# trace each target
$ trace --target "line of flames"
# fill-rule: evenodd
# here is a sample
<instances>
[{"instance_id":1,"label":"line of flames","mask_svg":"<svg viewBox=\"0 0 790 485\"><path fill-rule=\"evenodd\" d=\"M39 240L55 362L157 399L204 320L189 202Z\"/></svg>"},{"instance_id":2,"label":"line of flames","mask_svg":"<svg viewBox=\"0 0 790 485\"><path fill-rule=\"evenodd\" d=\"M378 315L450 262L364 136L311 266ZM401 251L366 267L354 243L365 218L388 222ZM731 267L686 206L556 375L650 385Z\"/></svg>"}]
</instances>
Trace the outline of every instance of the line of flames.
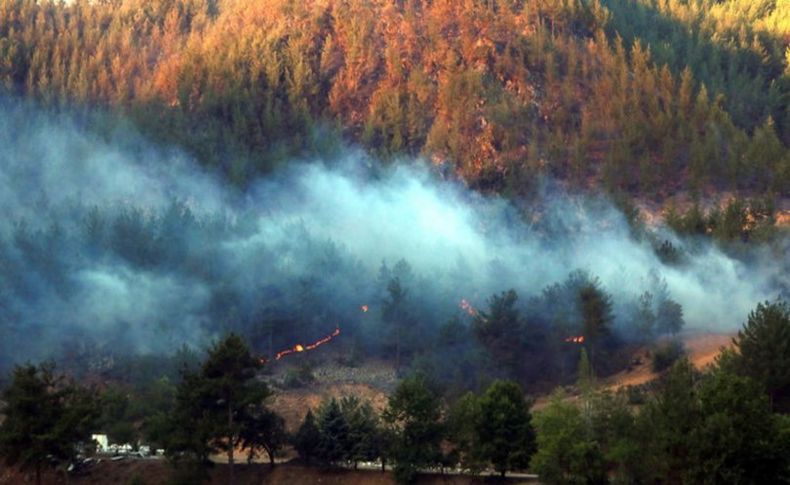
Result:
<instances>
[{"instance_id":1,"label":"line of flames","mask_svg":"<svg viewBox=\"0 0 790 485\"><path fill-rule=\"evenodd\" d=\"M285 356L294 353L298 353L312 350L322 345L327 343L340 334L340 329L338 326L332 333L310 344L305 345L297 344L291 348L280 351L275 354L274 360L279 360ZM263 364L268 362L267 357L261 357L259 361Z\"/></svg>"},{"instance_id":2,"label":"line of flames","mask_svg":"<svg viewBox=\"0 0 790 485\"><path fill-rule=\"evenodd\" d=\"M584 336L580 336L575 336L569 337L565 339L565 342L582 344L585 340Z\"/></svg>"},{"instance_id":3,"label":"line of flames","mask_svg":"<svg viewBox=\"0 0 790 485\"><path fill-rule=\"evenodd\" d=\"M478 311L473 307L469 301L464 298L462 298L460 302L460 308L466 312L468 314L473 317L477 317L478 315Z\"/></svg>"}]
</instances>

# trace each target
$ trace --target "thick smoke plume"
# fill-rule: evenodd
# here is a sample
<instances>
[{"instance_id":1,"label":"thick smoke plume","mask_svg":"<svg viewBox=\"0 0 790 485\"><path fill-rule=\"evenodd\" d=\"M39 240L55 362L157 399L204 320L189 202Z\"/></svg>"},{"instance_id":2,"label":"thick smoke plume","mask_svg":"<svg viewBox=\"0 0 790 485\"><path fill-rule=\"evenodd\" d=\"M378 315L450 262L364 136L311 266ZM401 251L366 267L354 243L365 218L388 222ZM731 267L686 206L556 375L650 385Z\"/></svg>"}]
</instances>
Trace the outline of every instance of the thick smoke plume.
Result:
<instances>
[{"instance_id":1,"label":"thick smoke plume","mask_svg":"<svg viewBox=\"0 0 790 485\"><path fill-rule=\"evenodd\" d=\"M344 324L355 341L381 341L381 304L386 295L386 276L397 274L410 293L423 333L462 313L458 306L463 297L484 311L489 296L514 287L522 304L578 268L600 278L601 285L613 296L617 327L626 327L634 317L629 309L642 292L667 293L683 306L687 327L734 330L758 301L773 298L788 285L785 269L756 253L746 262L731 258L708 244L697 243L685 265L662 265L649 242L635 238L624 216L602 197L568 194L546 183L542 196L523 210L499 198L481 196L413 161L381 167L354 149L335 160L301 161L240 191L198 166L177 150L157 148L128 128L98 135L67 116L47 114L5 101L0 118L0 299L0 364L98 352L169 352L184 344L201 346L227 330L245 333L261 353L293 337L309 339ZM660 235L682 248L683 243L668 232Z\"/></svg>"}]
</instances>

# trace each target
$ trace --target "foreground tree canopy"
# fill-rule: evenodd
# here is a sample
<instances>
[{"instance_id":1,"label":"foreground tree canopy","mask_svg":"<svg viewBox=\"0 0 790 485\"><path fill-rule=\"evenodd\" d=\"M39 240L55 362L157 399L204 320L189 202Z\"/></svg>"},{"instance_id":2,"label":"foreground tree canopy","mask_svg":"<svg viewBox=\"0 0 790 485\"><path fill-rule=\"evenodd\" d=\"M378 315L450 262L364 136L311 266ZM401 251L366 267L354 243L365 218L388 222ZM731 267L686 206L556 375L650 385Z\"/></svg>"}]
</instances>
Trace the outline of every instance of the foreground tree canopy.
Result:
<instances>
[{"instance_id":1,"label":"foreground tree canopy","mask_svg":"<svg viewBox=\"0 0 790 485\"><path fill-rule=\"evenodd\" d=\"M282 419L267 410L265 401L272 394L266 383L257 379L256 372L261 366L260 361L252 356L244 340L235 334L230 334L211 348L199 372L184 371L182 381L178 387L175 406L167 425L167 452L176 461L185 459L199 464L207 463L210 452L223 452L227 455L229 466L229 482L233 482L233 472L236 448L247 448L252 453L257 448L265 449L273 462L274 454L285 442Z\"/></svg>"},{"instance_id":2,"label":"foreground tree canopy","mask_svg":"<svg viewBox=\"0 0 790 485\"><path fill-rule=\"evenodd\" d=\"M749 377L759 384L768 395L774 408L786 412L790 411L790 360L790 308L786 302L779 301L760 303L749 315L746 323L733 340L734 350L719 357L720 365L741 375Z\"/></svg>"},{"instance_id":3,"label":"foreground tree canopy","mask_svg":"<svg viewBox=\"0 0 790 485\"><path fill-rule=\"evenodd\" d=\"M325 399L315 412L309 409L294 436L286 434L283 419L265 405L272 392L259 374L261 362L251 356L245 341L232 333L212 346L201 364L184 368L179 386L161 404L169 410L155 429L174 466L176 482L199 483L206 480L209 453L227 453L229 466L222 472L232 484L235 449L266 452L273 467L275 457L289 441L304 462L332 466L355 466L362 461L380 461L382 470L391 465L398 483L412 483L426 470L456 466L475 473L489 469L504 475L511 470L538 473L541 481L550 484L585 483L785 483L790 482L790 420L781 407L782 388L772 376L783 375L782 345L774 345L790 322L786 302L759 303L735 341L735 351L725 352L712 368L699 372L683 357L646 388L612 391L597 387L595 373L585 348L580 353L576 396L569 397L559 390L546 406L534 411L519 385L512 381L494 380L483 392L454 398L430 376L418 372L400 380L382 411L355 396ZM124 406L117 389L107 389L101 399L57 376L51 365L16 367L2 396L4 419L0 427L0 456L7 464L35 472L39 482L43 470L54 466L65 468L80 453L91 452L87 440L94 428L111 425L123 431L135 414L117 411ZM775 365L767 375L761 361L749 360L757 354ZM122 422L107 421L112 415Z\"/></svg>"}]
</instances>

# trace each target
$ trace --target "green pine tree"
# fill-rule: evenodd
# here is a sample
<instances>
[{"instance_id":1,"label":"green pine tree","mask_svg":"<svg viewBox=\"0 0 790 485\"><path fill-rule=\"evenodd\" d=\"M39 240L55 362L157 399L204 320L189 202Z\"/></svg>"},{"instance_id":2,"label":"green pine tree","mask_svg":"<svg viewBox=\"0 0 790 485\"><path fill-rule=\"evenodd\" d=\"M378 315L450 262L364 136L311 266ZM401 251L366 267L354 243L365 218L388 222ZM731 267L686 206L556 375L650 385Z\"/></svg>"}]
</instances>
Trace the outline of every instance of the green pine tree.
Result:
<instances>
[{"instance_id":1,"label":"green pine tree","mask_svg":"<svg viewBox=\"0 0 790 485\"><path fill-rule=\"evenodd\" d=\"M42 484L42 470L56 466L66 467L77 456L79 443L88 444L93 426L99 416L98 400L92 392L78 387L55 374L54 365L44 364L38 366L28 365L17 367L12 372L10 385L1 394L6 404L3 411L4 419L0 427L0 457L10 466L17 466L24 470L34 470L37 484Z\"/></svg>"}]
</instances>

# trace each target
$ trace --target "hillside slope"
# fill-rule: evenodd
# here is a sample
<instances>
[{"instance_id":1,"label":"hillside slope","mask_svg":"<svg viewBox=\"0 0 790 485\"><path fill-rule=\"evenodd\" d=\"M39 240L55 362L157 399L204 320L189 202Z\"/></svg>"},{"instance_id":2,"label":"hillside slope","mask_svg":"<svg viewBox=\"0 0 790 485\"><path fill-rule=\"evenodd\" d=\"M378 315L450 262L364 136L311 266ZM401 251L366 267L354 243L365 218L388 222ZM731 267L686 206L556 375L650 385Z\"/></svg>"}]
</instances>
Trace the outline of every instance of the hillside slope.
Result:
<instances>
[{"instance_id":1,"label":"hillside slope","mask_svg":"<svg viewBox=\"0 0 790 485\"><path fill-rule=\"evenodd\" d=\"M460 175L478 188L509 193L528 193L537 175L548 174L580 186L602 186L663 197L685 187L697 192L726 189L790 192L790 119L787 112L790 77L785 51L790 42L787 0L697 0L690 2L567 0L412 1L313 0L298 2L279 0L133 0L56 2L1 0L0 9L0 81L8 91L52 106L105 107L129 117L158 140L179 144L241 185L296 156L330 150L335 129L381 156L422 155Z\"/></svg>"}]
</instances>

